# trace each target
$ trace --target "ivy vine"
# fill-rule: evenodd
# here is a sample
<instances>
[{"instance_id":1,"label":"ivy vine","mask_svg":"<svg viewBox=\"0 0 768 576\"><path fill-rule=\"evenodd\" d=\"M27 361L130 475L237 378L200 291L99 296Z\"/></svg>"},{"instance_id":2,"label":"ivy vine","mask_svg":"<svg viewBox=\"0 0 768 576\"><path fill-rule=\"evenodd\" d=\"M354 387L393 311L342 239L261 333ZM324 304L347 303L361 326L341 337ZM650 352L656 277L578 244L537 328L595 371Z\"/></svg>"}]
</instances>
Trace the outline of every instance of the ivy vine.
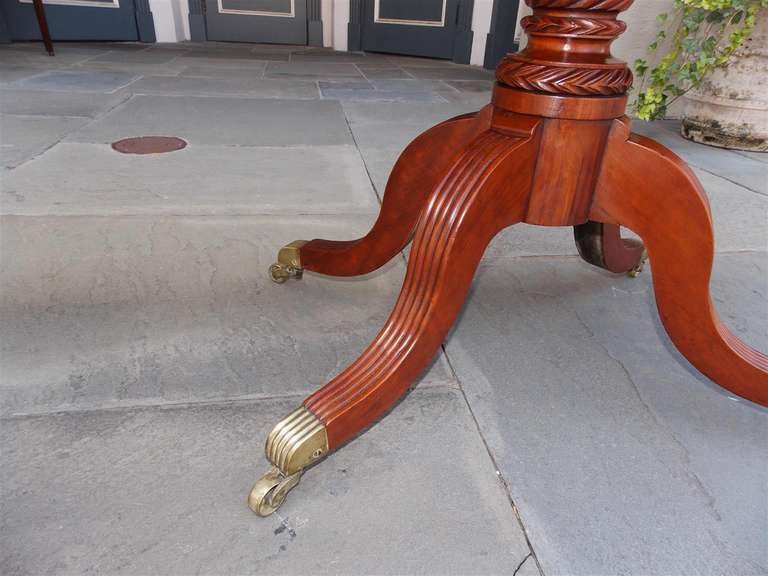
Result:
<instances>
[{"instance_id":1,"label":"ivy vine","mask_svg":"<svg viewBox=\"0 0 768 576\"><path fill-rule=\"evenodd\" d=\"M674 0L674 9L669 13L661 13L656 19L662 27L649 47L649 51L654 54L656 63L652 68L646 59L635 60L634 67L639 83L639 92L633 105L636 116L644 120L662 119L671 104L691 90L701 85L702 81L715 69L725 66L736 51L752 33L759 12L768 7L768 0Z\"/></svg>"}]
</instances>

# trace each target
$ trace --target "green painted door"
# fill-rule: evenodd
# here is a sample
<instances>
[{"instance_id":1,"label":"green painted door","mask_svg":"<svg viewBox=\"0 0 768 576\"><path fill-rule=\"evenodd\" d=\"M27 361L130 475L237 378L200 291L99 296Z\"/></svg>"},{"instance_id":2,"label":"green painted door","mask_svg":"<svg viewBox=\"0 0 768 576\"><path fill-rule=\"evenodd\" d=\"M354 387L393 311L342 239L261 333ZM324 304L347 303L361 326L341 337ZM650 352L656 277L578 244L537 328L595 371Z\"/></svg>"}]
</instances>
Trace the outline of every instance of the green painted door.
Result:
<instances>
[{"instance_id":1,"label":"green painted door","mask_svg":"<svg viewBox=\"0 0 768 576\"><path fill-rule=\"evenodd\" d=\"M134 41L139 39L134 0L44 0L46 18L53 40L94 40L117 41ZM40 32L31 0L0 0L0 7L11 40L41 40Z\"/></svg>"},{"instance_id":2,"label":"green painted door","mask_svg":"<svg viewBox=\"0 0 768 576\"><path fill-rule=\"evenodd\" d=\"M449 59L454 58L458 24L462 5L461 0L364 0L362 31L362 50Z\"/></svg>"},{"instance_id":3,"label":"green painted door","mask_svg":"<svg viewBox=\"0 0 768 576\"><path fill-rule=\"evenodd\" d=\"M307 45L307 0L206 0L206 23L208 40Z\"/></svg>"}]
</instances>

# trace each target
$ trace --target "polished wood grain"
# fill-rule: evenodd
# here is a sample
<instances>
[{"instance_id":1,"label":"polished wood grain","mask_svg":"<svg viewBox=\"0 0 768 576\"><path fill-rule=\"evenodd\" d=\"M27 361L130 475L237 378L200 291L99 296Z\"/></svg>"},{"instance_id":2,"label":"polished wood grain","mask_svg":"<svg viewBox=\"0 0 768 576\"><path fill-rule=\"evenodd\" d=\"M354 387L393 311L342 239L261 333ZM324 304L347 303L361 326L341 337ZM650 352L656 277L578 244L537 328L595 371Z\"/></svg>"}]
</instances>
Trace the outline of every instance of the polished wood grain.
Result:
<instances>
[{"instance_id":1,"label":"polished wood grain","mask_svg":"<svg viewBox=\"0 0 768 576\"><path fill-rule=\"evenodd\" d=\"M525 216L525 223L547 226L569 226L582 223L587 220L596 179L600 168L601 156L611 125L611 121L580 121L561 119L543 119L542 124L542 139L536 165L536 176Z\"/></svg>"},{"instance_id":2,"label":"polished wood grain","mask_svg":"<svg viewBox=\"0 0 768 576\"><path fill-rule=\"evenodd\" d=\"M633 269L643 256L643 243L621 238L619 225L632 229L644 239L650 256L659 314L673 342L695 367L724 387L756 403L768 405L768 357L739 341L718 319L708 293L714 246L708 204L695 177L679 158L653 141L630 134L629 121L622 117L632 76L625 64L611 57L610 44L625 28L616 16L631 5L631 0L526 0L535 12L523 22L531 41L523 52L509 56L499 65L492 103L478 113L446 121L418 137L400 156L387 185L380 216L367 236L351 242L315 240L299 248L305 269L338 276L364 274L381 266L413 239L404 285L391 315L372 343L353 364L306 400L304 406L325 425L330 450L342 445L387 412L429 364L459 312L487 243L504 227L520 222L548 226L574 226L579 253L589 262L617 273Z\"/></svg>"},{"instance_id":3,"label":"polished wood grain","mask_svg":"<svg viewBox=\"0 0 768 576\"><path fill-rule=\"evenodd\" d=\"M330 448L339 446L379 417L407 390L432 359L461 308L478 263L488 243L498 231L511 224L522 220L533 175L532 169L538 144L532 133L535 125L528 124L529 133L522 132L517 136L491 131L485 132L468 145L432 192L418 225L401 294L387 322L367 350L350 367L305 401L304 405L325 424Z\"/></svg>"},{"instance_id":4,"label":"polished wood grain","mask_svg":"<svg viewBox=\"0 0 768 576\"><path fill-rule=\"evenodd\" d=\"M626 226L641 236L646 244L652 268L654 289L660 317L671 339L683 355L699 370L721 386L756 403L768 406L768 357L740 341L720 320L711 301L709 285L714 253L714 240L709 205L703 190L695 175L678 156L653 140L630 133L629 119L615 121L608 144L590 215L592 219Z\"/></svg>"},{"instance_id":5,"label":"polished wood grain","mask_svg":"<svg viewBox=\"0 0 768 576\"><path fill-rule=\"evenodd\" d=\"M493 88L492 102L497 112L506 111L515 113L553 118L579 120L604 120L617 118L624 114L628 98L623 94L607 97L582 97L535 93L513 88L497 83Z\"/></svg>"},{"instance_id":6,"label":"polished wood grain","mask_svg":"<svg viewBox=\"0 0 768 576\"><path fill-rule=\"evenodd\" d=\"M394 166L387 183L379 215L371 230L362 238L350 241L339 241L315 239L302 246L300 253L302 267L307 270L334 276L352 276L365 274L381 267L403 249L411 239L422 211L430 193L445 175L465 147L490 125L492 107L489 106L477 113L460 116L437 125L416 138L402 153Z\"/></svg>"}]
</instances>

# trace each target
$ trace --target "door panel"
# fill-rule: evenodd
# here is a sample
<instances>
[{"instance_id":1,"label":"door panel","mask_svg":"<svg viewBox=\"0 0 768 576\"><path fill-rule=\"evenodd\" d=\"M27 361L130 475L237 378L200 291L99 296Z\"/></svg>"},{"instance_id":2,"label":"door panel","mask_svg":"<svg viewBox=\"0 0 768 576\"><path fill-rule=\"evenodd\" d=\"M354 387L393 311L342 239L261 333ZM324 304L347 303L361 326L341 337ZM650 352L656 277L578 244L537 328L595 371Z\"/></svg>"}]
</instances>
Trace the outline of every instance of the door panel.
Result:
<instances>
[{"instance_id":1,"label":"door panel","mask_svg":"<svg viewBox=\"0 0 768 576\"><path fill-rule=\"evenodd\" d=\"M416 23L442 24L444 20L446 4L445 0L424 0L417 2L410 0L379 0L375 5L375 17L377 22L390 21L397 23L403 21L412 21Z\"/></svg>"},{"instance_id":2,"label":"door panel","mask_svg":"<svg viewBox=\"0 0 768 576\"><path fill-rule=\"evenodd\" d=\"M450 59L454 53L454 43L457 26L457 17L460 0L365 0L362 33L362 50L394 53Z\"/></svg>"},{"instance_id":3,"label":"door panel","mask_svg":"<svg viewBox=\"0 0 768 576\"><path fill-rule=\"evenodd\" d=\"M306 0L206 0L206 16L207 36L209 40L251 42L296 44L303 45L307 44L307 19Z\"/></svg>"},{"instance_id":4,"label":"door panel","mask_svg":"<svg viewBox=\"0 0 768 576\"><path fill-rule=\"evenodd\" d=\"M518 49L518 45L515 40L519 4L519 0L495 0L494 5L490 31L487 38L484 65L487 69L494 69L504 56L508 53L515 53Z\"/></svg>"},{"instance_id":5,"label":"door panel","mask_svg":"<svg viewBox=\"0 0 768 576\"><path fill-rule=\"evenodd\" d=\"M44 0L46 17L53 40L99 40L134 41L139 39L137 29L134 0ZM2 7L11 40L41 40L40 33L31 0L2 0Z\"/></svg>"}]
</instances>

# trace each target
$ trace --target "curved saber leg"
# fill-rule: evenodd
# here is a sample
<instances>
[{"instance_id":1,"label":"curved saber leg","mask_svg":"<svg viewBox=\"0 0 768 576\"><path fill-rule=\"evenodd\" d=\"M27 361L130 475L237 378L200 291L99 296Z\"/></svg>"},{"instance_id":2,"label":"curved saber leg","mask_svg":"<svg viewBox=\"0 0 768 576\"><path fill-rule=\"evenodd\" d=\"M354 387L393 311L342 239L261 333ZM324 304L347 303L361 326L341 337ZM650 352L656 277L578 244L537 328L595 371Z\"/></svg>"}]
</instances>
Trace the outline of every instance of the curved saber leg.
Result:
<instances>
[{"instance_id":1,"label":"curved saber leg","mask_svg":"<svg viewBox=\"0 0 768 576\"><path fill-rule=\"evenodd\" d=\"M651 262L656 300L662 321L671 339L683 355L699 370L721 386L740 396L768 407L768 356L746 345L730 332L717 315L710 298L709 285L714 255L714 239L708 202L696 177L676 155L651 139L629 133L628 120L615 121L610 137L590 217L601 222L622 223L639 234L646 244Z\"/></svg>"},{"instance_id":2,"label":"curved saber leg","mask_svg":"<svg viewBox=\"0 0 768 576\"><path fill-rule=\"evenodd\" d=\"M252 509L259 514L270 513L284 498L285 486L295 482L303 469L354 437L384 414L409 388L434 356L460 310L485 247L499 230L522 219L532 178L536 144L533 139L486 132L469 145L432 193L418 224L402 290L390 317L373 342L352 365L305 401L303 406L276 427L267 443L267 457L277 467L258 482L249 500Z\"/></svg>"},{"instance_id":3,"label":"curved saber leg","mask_svg":"<svg viewBox=\"0 0 768 576\"><path fill-rule=\"evenodd\" d=\"M369 273L383 266L405 247L413 235L419 216L432 192L465 148L480 134L490 126L491 108L487 107L479 112L450 119L428 130L416 138L403 152L396 163L388 180L378 218L369 232L362 238L349 241L340 241L317 239L308 242L296 241L284 247L278 254L278 260L270 269L271 278L280 284L290 277L300 278L303 270L334 276L355 276Z\"/></svg>"}]
</instances>

